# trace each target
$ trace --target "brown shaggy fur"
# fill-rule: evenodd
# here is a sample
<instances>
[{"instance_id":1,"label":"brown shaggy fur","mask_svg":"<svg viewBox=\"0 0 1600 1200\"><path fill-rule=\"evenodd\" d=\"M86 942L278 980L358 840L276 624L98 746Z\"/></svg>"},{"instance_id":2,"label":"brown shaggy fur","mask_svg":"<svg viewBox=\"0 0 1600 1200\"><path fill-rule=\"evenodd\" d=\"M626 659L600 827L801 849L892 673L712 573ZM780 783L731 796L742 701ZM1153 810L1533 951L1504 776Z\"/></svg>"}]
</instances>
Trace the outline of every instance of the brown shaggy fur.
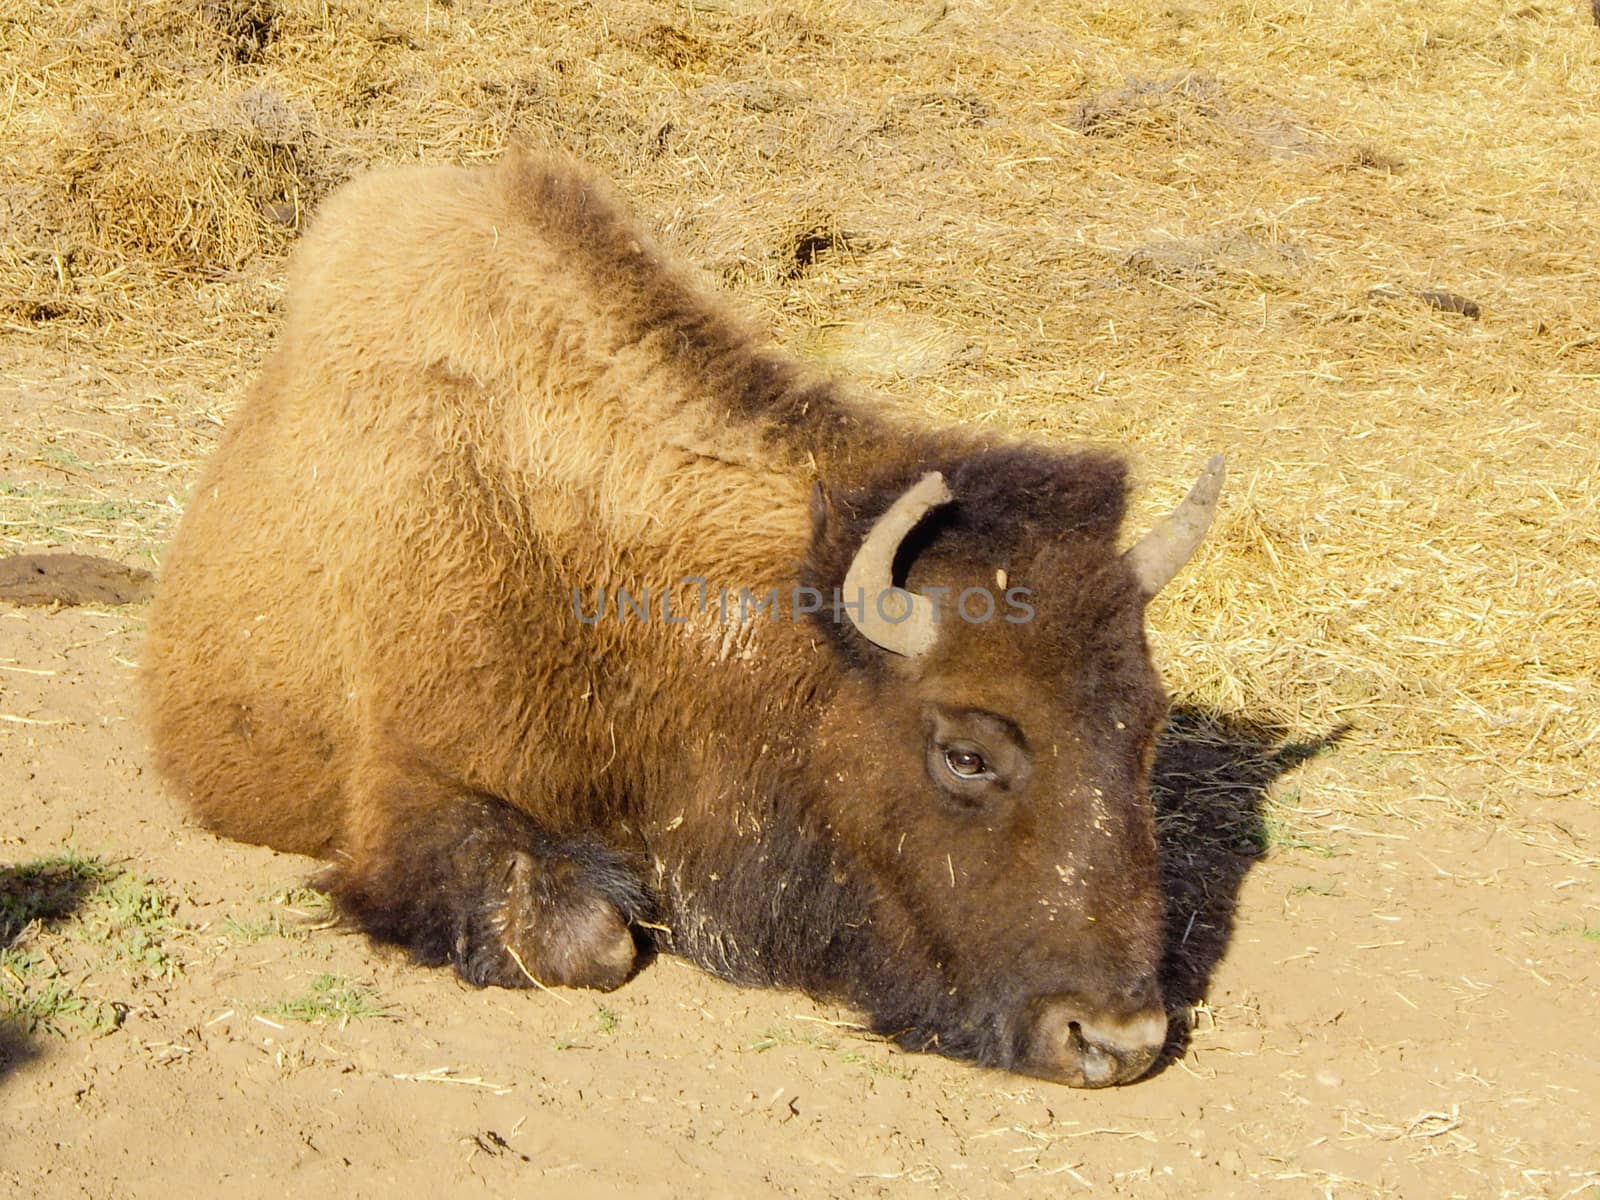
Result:
<instances>
[{"instance_id":1,"label":"brown shaggy fur","mask_svg":"<svg viewBox=\"0 0 1600 1200\"><path fill-rule=\"evenodd\" d=\"M1118 1020L1156 1005L1161 916L1147 787L1150 754L1166 705L1142 642L1143 599L1114 548L1123 508L1123 467L1110 456L994 444L966 433L897 428L764 346L674 270L603 185L577 168L514 154L494 169L412 168L372 173L330 198L297 254L284 340L210 462L167 559L146 655L145 693L161 767L204 824L224 835L329 858L336 898L369 932L482 983L619 984L645 940L731 978L844 996L909 1044L1065 1077L1034 1042L1041 1005L1064 996L1092 1017ZM691 576L734 589L836 588L871 521L928 468L943 469L957 500L927 520L901 554L910 586L991 586L998 570L1033 591L1039 616L1029 624L949 622L926 660L897 660L828 615L722 626L676 583L671 603L689 622L575 619L574 593L662 587ZM927 740L933 711L996 714L1029 772L1008 794L969 806L933 786Z\"/></svg>"}]
</instances>

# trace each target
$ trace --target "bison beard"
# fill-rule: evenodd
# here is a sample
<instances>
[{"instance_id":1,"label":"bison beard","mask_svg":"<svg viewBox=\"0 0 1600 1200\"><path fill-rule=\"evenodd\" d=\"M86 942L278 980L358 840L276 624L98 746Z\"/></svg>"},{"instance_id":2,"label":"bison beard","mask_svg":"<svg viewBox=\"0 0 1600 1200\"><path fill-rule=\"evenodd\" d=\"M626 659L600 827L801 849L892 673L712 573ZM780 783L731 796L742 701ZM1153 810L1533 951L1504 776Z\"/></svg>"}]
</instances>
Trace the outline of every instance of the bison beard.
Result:
<instances>
[{"instance_id":1,"label":"bison beard","mask_svg":"<svg viewBox=\"0 0 1600 1200\"><path fill-rule=\"evenodd\" d=\"M1128 551L1117 550L1127 490L1119 458L895 422L767 347L676 270L602 183L576 167L514 153L494 169L415 168L373 173L329 198L296 253L283 339L207 466L164 564L141 677L160 769L210 830L331 860L323 881L354 924L478 985L618 987L652 950L680 955L726 978L845 1000L900 1043L1086 1087L1128 1082L1150 1068L1167 1032L1157 975L1164 935L1148 777L1167 704L1143 637L1144 606L1195 550L1216 506L1222 466L1215 460L1182 505ZM575 620L571 595L685 579L762 594L902 591L904 622L860 608L744 619L678 606L687 619ZM1030 619L963 620L937 600L976 589L1024 589Z\"/></svg>"}]
</instances>

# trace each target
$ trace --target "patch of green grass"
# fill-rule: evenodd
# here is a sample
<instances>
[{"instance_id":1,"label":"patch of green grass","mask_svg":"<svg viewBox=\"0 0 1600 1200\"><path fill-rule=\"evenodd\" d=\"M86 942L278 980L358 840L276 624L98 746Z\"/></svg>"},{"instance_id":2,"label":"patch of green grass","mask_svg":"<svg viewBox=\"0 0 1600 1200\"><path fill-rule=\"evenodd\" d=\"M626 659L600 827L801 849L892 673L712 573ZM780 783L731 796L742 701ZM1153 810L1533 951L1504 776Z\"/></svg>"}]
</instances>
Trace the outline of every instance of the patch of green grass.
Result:
<instances>
[{"instance_id":1,"label":"patch of green grass","mask_svg":"<svg viewBox=\"0 0 1600 1200\"><path fill-rule=\"evenodd\" d=\"M241 920L231 916L224 919L223 928L230 941L245 943L254 943L270 937L285 937L296 936L296 932L286 929L281 918L276 914L269 914L262 918Z\"/></svg>"},{"instance_id":2,"label":"patch of green grass","mask_svg":"<svg viewBox=\"0 0 1600 1200\"><path fill-rule=\"evenodd\" d=\"M147 538L172 515L162 504L130 498L86 498L69 495L55 488L0 478L0 528L28 542L85 540L103 542L131 537L138 541Z\"/></svg>"},{"instance_id":3,"label":"patch of green grass","mask_svg":"<svg viewBox=\"0 0 1600 1200\"><path fill-rule=\"evenodd\" d=\"M71 849L33 862L0 868L0 1021L14 1022L30 1032L43 1030L60 1035L105 1033L117 1028L130 1005L86 992L86 981L100 978L113 969L132 987L174 976L181 968L168 943L185 930L174 920L175 901L156 886L98 858Z\"/></svg>"},{"instance_id":4,"label":"patch of green grass","mask_svg":"<svg viewBox=\"0 0 1600 1200\"><path fill-rule=\"evenodd\" d=\"M309 886L296 886L269 897L273 902L282 906L292 913L315 917L329 914L331 910L331 900L328 894Z\"/></svg>"},{"instance_id":5,"label":"patch of green grass","mask_svg":"<svg viewBox=\"0 0 1600 1200\"><path fill-rule=\"evenodd\" d=\"M753 1042L741 1048L745 1052L763 1053L778 1046L804 1046L830 1052L838 1049L838 1043L820 1033L810 1032L802 1034L784 1027L770 1027L761 1031Z\"/></svg>"},{"instance_id":6,"label":"patch of green grass","mask_svg":"<svg viewBox=\"0 0 1600 1200\"><path fill-rule=\"evenodd\" d=\"M341 1025L350 1020L384 1015L387 1009L379 1000L376 990L369 985L354 982L343 976L323 973L311 982L306 994L278 1002L261 1010L265 1014L292 1020L310 1022L340 1021Z\"/></svg>"},{"instance_id":7,"label":"patch of green grass","mask_svg":"<svg viewBox=\"0 0 1600 1200\"><path fill-rule=\"evenodd\" d=\"M179 964L168 948L168 943L177 928L174 917L177 902L154 884L127 874L119 874L101 886L94 899L94 907L86 917L89 939L109 948L121 964L150 978L171 978L179 971Z\"/></svg>"},{"instance_id":8,"label":"patch of green grass","mask_svg":"<svg viewBox=\"0 0 1600 1200\"><path fill-rule=\"evenodd\" d=\"M334 913L329 895L308 886L299 886L283 891L262 894L256 897L257 903L273 906L274 910L255 916L230 916L224 919L223 929L231 941L242 943L254 943L268 938L303 939L318 925L330 919Z\"/></svg>"},{"instance_id":9,"label":"patch of green grass","mask_svg":"<svg viewBox=\"0 0 1600 1200\"><path fill-rule=\"evenodd\" d=\"M7 948L0 951L0 1023L13 1024L28 1034L42 1031L64 1036L71 1032L94 1035L111 1032L119 1026L127 1010L126 1005L85 997L66 982L60 969L47 955Z\"/></svg>"},{"instance_id":10,"label":"patch of green grass","mask_svg":"<svg viewBox=\"0 0 1600 1200\"><path fill-rule=\"evenodd\" d=\"M1600 942L1600 925L1586 921L1581 925L1569 922L1554 926L1545 931L1551 935L1560 935L1575 934L1585 940Z\"/></svg>"},{"instance_id":11,"label":"patch of green grass","mask_svg":"<svg viewBox=\"0 0 1600 1200\"><path fill-rule=\"evenodd\" d=\"M620 1026L620 1020L616 1013L602 1004L595 1004L592 1016L595 1030L602 1035L614 1037ZM592 1045L584 1040L583 1034L579 1026L575 1024L567 1033L556 1038L553 1044L554 1050L561 1051L576 1049L593 1049Z\"/></svg>"},{"instance_id":12,"label":"patch of green grass","mask_svg":"<svg viewBox=\"0 0 1600 1200\"><path fill-rule=\"evenodd\" d=\"M908 1080L913 1078L913 1072L893 1060L880 1059L852 1051L848 1051L841 1055L839 1061L844 1064L858 1067L873 1076Z\"/></svg>"},{"instance_id":13,"label":"patch of green grass","mask_svg":"<svg viewBox=\"0 0 1600 1200\"><path fill-rule=\"evenodd\" d=\"M86 474L93 474L94 468L87 463L74 452L59 446L48 446L43 452L43 458L50 462L68 469Z\"/></svg>"},{"instance_id":14,"label":"patch of green grass","mask_svg":"<svg viewBox=\"0 0 1600 1200\"><path fill-rule=\"evenodd\" d=\"M1274 850L1300 850L1310 852L1326 858L1336 857L1342 852L1324 842L1315 840L1290 824L1284 811L1270 804L1260 812L1255 828L1252 832L1257 852L1264 854Z\"/></svg>"},{"instance_id":15,"label":"patch of green grass","mask_svg":"<svg viewBox=\"0 0 1600 1200\"><path fill-rule=\"evenodd\" d=\"M84 856L70 848L60 854L13 866L0 867L0 948L11 946L31 924L56 921L70 916L88 894L115 874L116 870L97 858Z\"/></svg>"},{"instance_id":16,"label":"patch of green grass","mask_svg":"<svg viewBox=\"0 0 1600 1200\"><path fill-rule=\"evenodd\" d=\"M1329 884L1301 884L1291 887L1288 895L1293 896L1308 894L1322 896L1336 896L1340 894L1337 885Z\"/></svg>"},{"instance_id":17,"label":"patch of green grass","mask_svg":"<svg viewBox=\"0 0 1600 1200\"><path fill-rule=\"evenodd\" d=\"M844 1045L837 1039L820 1030L807 1029L803 1032L785 1027L769 1027L762 1030L755 1040L741 1048L744 1052L763 1053L778 1047L802 1047L837 1055L838 1063L860 1069L870 1075L903 1079L913 1078L910 1070L891 1059L885 1059L864 1050L848 1048L848 1040ZM866 1042L856 1042L857 1046L871 1044Z\"/></svg>"}]
</instances>

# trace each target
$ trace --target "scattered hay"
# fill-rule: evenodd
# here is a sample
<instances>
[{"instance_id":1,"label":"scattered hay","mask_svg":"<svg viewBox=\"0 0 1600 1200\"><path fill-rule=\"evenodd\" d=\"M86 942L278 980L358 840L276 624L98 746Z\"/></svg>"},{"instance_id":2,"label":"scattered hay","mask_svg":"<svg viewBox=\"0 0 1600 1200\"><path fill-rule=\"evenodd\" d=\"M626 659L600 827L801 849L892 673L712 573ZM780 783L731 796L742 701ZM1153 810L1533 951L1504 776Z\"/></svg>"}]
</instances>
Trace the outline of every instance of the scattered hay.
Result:
<instances>
[{"instance_id":1,"label":"scattered hay","mask_svg":"<svg viewBox=\"0 0 1600 1200\"><path fill-rule=\"evenodd\" d=\"M1118 87L1101 90L1075 103L1070 120L1071 127L1084 135L1099 137L1177 137L1201 124L1219 122L1227 104L1221 85L1209 75L1184 71L1164 79L1149 80L1132 77Z\"/></svg>"},{"instance_id":2,"label":"scattered hay","mask_svg":"<svg viewBox=\"0 0 1600 1200\"><path fill-rule=\"evenodd\" d=\"M204 274L236 271L261 254L284 250L301 208L320 197L306 116L269 88L257 86L221 101L200 100L175 107L152 120L136 116L99 120L68 133L52 175L54 193L43 198L64 215L56 226L73 245L124 262L132 260Z\"/></svg>"},{"instance_id":3,"label":"scattered hay","mask_svg":"<svg viewBox=\"0 0 1600 1200\"><path fill-rule=\"evenodd\" d=\"M145 4L107 13L104 6L67 2L5 29L8 52L35 65L28 104L13 103L5 166L16 183L2 197L14 221L0 254L9 282L0 293L0 312L30 323L103 320L161 304L175 273L203 277L230 275L286 250L301 215L353 166L330 147L319 131L314 102L264 71L242 80L237 69L259 64L283 29L278 11L265 3Z\"/></svg>"},{"instance_id":4,"label":"scattered hay","mask_svg":"<svg viewBox=\"0 0 1600 1200\"><path fill-rule=\"evenodd\" d=\"M1193 284L1228 283L1249 287L1257 291L1286 290L1309 265L1308 256L1296 246L1269 243L1242 229L1215 232L1201 237L1160 239L1134 248L1126 256L1123 264L1136 274L1160 280L1178 280Z\"/></svg>"},{"instance_id":5,"label":"scattered hay","mask_svg":"<svg viewBox=\"0 0 1600 1200\"><path fill-rule=\"evenodd\" d=\"M201 7L202 20L219 33L222 39L221 50L224 57L235 64L257 64L279 32L279 16L275 5L264 0L206 0Z\"/></svg>"}]
</instances>

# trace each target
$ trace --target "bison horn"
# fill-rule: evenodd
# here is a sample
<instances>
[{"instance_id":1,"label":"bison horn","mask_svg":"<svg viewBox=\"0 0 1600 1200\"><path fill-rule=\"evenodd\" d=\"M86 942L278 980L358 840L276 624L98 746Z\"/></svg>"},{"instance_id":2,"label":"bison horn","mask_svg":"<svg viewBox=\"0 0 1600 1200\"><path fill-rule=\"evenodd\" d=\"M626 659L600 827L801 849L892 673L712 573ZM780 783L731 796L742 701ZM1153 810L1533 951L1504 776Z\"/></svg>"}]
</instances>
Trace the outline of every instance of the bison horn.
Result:
<instances>
[{"instance_id":1,"label":"bison horn","mask_svg":"<svg viewBox=\"0 0 1600 1200\"><path fill-rule=\"evenodd\" d=\"M865 638L885 650L909 657L918 657L931 648L938 636L933 602L928 598L893 586L893 563L903 540L931 508L948 502L953 497L940 472L929 472L895 500L868 532L843 579L843 598L852 624ZM905 614L895 621L885 615L886 606L891 613L897 608Z\"/></svg>"},{"instance_id":2,"label":"bison horn","mask_svg":"<svg viewBox=\"0 0 1600 1200\"><path fill-rule=\"evenodd\" d=\"M1126 553L1125 557L1145 595L1152 597L1175 576L1196 550L1206 533L1216 510L1225 473L1223 456L1218 454L1209 459L1199 479L1179 506Z\"/></svg>"}]
</instances>

